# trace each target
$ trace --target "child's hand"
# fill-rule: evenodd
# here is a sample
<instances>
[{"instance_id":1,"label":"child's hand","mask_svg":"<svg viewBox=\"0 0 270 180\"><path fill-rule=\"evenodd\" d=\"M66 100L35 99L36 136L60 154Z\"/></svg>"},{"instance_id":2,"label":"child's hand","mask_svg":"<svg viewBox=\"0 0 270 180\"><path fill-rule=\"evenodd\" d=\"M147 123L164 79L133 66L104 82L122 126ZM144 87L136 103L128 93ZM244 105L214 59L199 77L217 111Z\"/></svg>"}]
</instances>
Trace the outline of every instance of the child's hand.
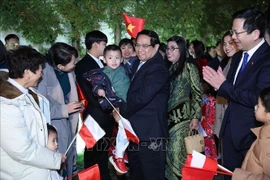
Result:
<instances>
[{"instance_id":1,"label":"child's hand","mask_svg":"<svg viewBox=\"0 0 270 180\"><path fill-rule=\"evenodd\" d=\"M105 91L102 89L98 89L98 95L102 97L106 96L105 95Z\"/></svg>"},{"instance_id":2,"label":"child's hand","mask_svg":"<svg viewBox=\"0 0 270 180\"><path fill-rule=\"evenodd\" d=\"M120 117L118 113L119 112L119 108L116 108L118 112L117 113L114 109L112 114L116 122L118 123L120 119Z\"/></svg>"},{"instance_id":3,"label":"child's hand","mask_svg":"<svg viewBox=\"0 0 270 180\"><path fill-rule=\"evenodd\" d=\"M64 163L65 162L67 158L66 155L62 154L61 155L61 163Z\"/></svg>"}]
</instances>

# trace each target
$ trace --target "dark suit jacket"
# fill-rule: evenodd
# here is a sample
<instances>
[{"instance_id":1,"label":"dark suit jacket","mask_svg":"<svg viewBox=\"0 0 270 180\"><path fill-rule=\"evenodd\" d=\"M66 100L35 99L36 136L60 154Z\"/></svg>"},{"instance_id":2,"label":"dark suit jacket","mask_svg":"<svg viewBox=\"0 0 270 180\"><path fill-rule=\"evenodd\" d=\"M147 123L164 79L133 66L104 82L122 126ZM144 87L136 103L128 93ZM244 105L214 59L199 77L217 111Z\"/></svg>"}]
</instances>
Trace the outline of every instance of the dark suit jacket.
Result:
<instances>
[{"instance_id":1,"label":"dark suit jacket","mask_svg":"<svg viewBox=\"0 0 270 180\"><path fill-rule=\"evenodd\" d=\"M223 69L225 68L225 67L228 63L229 58L227 57L226 57L220 61L218 58L219 57L215 57L212 61L209 62L209 66L215 70L217 71L219 66Z\"/></svg>"},{"instance_id":2,"label":"dark suit jacket","mask_svg":"<svg viewBox=\"0 0 270 180\"><path fill-rule=\"evenodd\" d=\"M91 84L84 80L83 75L84 73L89 71L93 69L97 69L100 68L99 66L93 58L88 54L86 54L83 59L79 61L76 65L75 72L77 80L82 90L88 101L88 106L85 112L84 113L84 119L89 113L105 131L107 133L106 136L109 137L111 136L114 120L112 116L110 115L111 111L108 111L102 110L100 105L98 102L98 98L93 95L92 90Z\"/></svg>"},{"instance_id":3,"label":"dark suit jacket","mask_svg":"<svg viewBox=\"0 0 270 180\"><path fill-rule=\"evenodd\" d=\"M270 86L270 47L266 42L261 45L253 55L246 66L244 70L238 76L234 85L233 86L234 77L235 75L242 56L242 51L237 53L233 56L231 66L229 72L227 76L227 80L223 83L218 91L218 95L225 97L229 100L229 104L225 114L221 129L220 136L222 137L226 124L230 121L229 126L230 124L232 138L234 145L237 150L243 150L249 148L256 137L253 134L250 129L256 127L260 125L258 121L256 121L254 113L254 107L258 101L258 96L261 90L265 88Z\"/></svg>"},{"instance_id":4,"label":"dark suit jacket","mask_svg":"<svg viewBox=\"0 0 270 180\"><path fill-rule=\"evenodd\" d=\"M150 141L150 138L163 138L168 136L167 113L167 107L169 92L169 87L168 78L169 76L168 69L165 62L160 54L156 53L151 59L147 60L141 68L136 72L137 68L139 64L139 60L136 60L133 66L132 71L132 77L135 73L135 75L130 85L127 96L127 103L123 104L120 108L120 113L131 122L131 124L135 132L138 136L141 141Z\"/></svg>"}]
</instances>

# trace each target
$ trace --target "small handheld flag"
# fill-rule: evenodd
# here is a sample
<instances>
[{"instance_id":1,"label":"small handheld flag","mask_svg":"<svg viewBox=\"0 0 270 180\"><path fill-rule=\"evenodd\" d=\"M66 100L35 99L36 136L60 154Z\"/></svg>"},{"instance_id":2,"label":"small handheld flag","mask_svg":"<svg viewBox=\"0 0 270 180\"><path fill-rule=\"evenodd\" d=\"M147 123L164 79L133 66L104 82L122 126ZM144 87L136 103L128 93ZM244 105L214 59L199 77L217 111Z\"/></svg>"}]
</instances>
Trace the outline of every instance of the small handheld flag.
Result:
<instances>
[{"instance_id":1,"label":"small handheld flag","mask_svg":"<svg viewBox=\"0 0 270 180\"><path fill-rule=\"evenodd\" d=\"M86 146L88 149L93 147L99 139L100 139L106 134L105 132L99 125L92 117L93 116L88 115L83 124L82 127L79 132L78 132L86 144Z\"/></svg>"},{"instance_id":2,"label":"small handheld flag","mask_svg":"<svg viewBox=\"0 0 270 180\"><path fill-rule=\"evenodd\" d=\"M227 175L232 176L232 172L218 164L217 161L214 160L198 152L194 151L193 151L192 155L188 155L185 163L182 168L182 180L212 180L215 174L220 173L218 174L223 174Z\"/></svg>"},{"instance_id":3,"label":"small handheld flag","mask_svg":"<svg viewBox=\"0 0 270 180\"><path fill-rule=\"evenodd\" d=\"M129 141L133 141L134 143L139 144L139 140L140 142L139 138L134 131L131 125L131 124L128 120L121 116L121 115L117 110L106 96L105 97L105 98L110 104L113 108L118 114L120 116L120 120L118 120L122 122L118 124L123 127L127 137Z\"/></svg>"}]
</instances>

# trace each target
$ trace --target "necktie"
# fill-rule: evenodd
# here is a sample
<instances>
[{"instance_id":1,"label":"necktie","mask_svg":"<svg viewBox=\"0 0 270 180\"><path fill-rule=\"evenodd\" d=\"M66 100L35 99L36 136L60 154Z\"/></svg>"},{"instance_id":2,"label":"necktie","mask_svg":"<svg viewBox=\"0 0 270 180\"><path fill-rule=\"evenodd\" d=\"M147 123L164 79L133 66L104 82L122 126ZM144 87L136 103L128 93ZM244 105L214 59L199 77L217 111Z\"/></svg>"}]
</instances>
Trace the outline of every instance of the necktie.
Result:
<instances>
[{"instance_id":1,"label":"necktie","mask_svg":"<svg viewBox=\"0 0 270 180\"><path fill-rule=\"evenodd\" d=\"M248 60L249 54L246 52L245 51L243 60L242 65L240 71L241 73L243 71L248 62Z\"/></svg>"},{"instance_id":2,"label":"necktie","mask_svg":"<svg viewBox=\"0 0 270 180\"><path fill-rule=\"evenodd\" d=\"M141 61L140 62L135 73L131 79L132 82L136 74L144 63Z\"/></svg>"},{"instance_id":3,"label":"necktie","mask_svg":"<svg viewBox=\"0 0 270 180\"><path fill-rule=\"evenodd\" d=\"M137 69L136 72L139 70L144 63L141 61L140 60L140 64L139 64Z\"/></svg>"}]
</instances>

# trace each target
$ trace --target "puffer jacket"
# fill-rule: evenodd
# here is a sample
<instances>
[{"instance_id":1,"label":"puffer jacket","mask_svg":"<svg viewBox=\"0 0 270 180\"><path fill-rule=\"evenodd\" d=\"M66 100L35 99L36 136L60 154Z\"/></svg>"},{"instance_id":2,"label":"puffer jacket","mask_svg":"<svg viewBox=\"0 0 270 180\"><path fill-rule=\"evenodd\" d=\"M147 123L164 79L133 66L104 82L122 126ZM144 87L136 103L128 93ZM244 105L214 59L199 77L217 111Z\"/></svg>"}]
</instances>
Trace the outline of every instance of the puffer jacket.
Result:
<instances>
[{"instance_id":1,"label":"puffer jacket","mask_svg":"<svg viewBox=\"0 0 270 180\"><path fill-rule=\"evenodd\" d=\"M239 168L235 169L234 174L233 172L232 180L270 180L270 167L269 169L270 161L270 125L264 125L264 126L257 128L252 129L253 133L257 136L257 139L256 139L247 153L242 165L241 169Z\"/></svg>"},{"instance_id":2,"label":"puffer jacket","mask_svg":"<svg viewBox=\"0 0 270 180\"><path fill-rule=\"evenodd\" d=\"M102 109L104 110L109 109L113 109L109 102L103 97L98 97L98 90L99 89L104 89L107 97L110 101L115 107L119 107L122 102L123 104L123 100L120 98L116 96L116 94L113 89L110 81L107 75L103 72L103 68L99 68L101 69L94 69L90 71L85 73L83 76L85 80L92 88L93 94L99 98L98 99L99 103Z\"/></svg>"},{"instance_id":3,"label":"puffer jacket","mask_svg":"<svg viewBox=\"0 0 270 180\"><path fill-rule=\"evenodd\" d=\"M32 180L36 179L45 180L50 180L50 169L59 169L61 162L61 154L52 151L46 148L48 134L46 124L46 120L38 105L30 94L23 94L14 86L6 80L0 79L0 113L1 111L0 120L1 133L0 150L1 151L0 158L1 159L0 166L0 178L6 180Z\"/></svg>"}]
</instances>

